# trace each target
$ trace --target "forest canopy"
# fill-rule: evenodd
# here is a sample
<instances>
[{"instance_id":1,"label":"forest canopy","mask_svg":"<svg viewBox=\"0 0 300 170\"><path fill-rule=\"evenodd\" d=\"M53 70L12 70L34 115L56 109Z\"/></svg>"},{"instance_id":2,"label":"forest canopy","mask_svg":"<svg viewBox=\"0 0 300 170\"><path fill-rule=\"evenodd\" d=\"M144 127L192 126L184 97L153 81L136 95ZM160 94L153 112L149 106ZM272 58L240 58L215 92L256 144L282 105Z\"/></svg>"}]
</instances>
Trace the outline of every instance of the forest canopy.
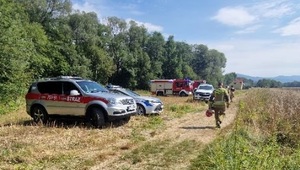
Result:
<instances>
[{"instance_id":1,"label":"forest canopy","mask_svg":"<svg viewBox=\"0 0 300 170\"><path fill-rule=\"evenodd\" d=\"M73 9L70 0L0 0L0 65L0 90L1 94L0 101L6 100L15 96L23 95L30 82L40 78L64 75L75 75L94 80L103 84L111 83L134 89L148 89L150 79L163 78L170 79L179 78L204 79L213 84L224 79L223 72L226 65L226 58L224 54L214 49L210 49L204 44L191 44L176 41L174 36L164 37L161 32L149 32L143 25L139 25L134 21L127 22L123 19L112 16L105 18L105 24L101 23L96 13L92 12L77 11Z\"/></svg>"}]
</instances>

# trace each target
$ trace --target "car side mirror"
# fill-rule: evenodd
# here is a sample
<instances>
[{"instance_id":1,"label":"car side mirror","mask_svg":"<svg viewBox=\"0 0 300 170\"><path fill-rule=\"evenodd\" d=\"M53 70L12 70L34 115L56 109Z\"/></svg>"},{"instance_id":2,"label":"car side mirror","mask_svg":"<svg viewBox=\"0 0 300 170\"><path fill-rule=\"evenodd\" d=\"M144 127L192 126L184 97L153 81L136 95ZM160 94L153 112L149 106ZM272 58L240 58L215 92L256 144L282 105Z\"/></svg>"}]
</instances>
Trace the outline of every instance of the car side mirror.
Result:
<instances>
[{"instance_id":1,"label":"car side mirror","mask_svg":"<svg viewBox=\"0 0 300 170\"><path fill-rule=\"evenodd\" d=\"M81 94L76 90L71 90L70 93L71 96L79 96Z\"/></svg>"}]
</instances>

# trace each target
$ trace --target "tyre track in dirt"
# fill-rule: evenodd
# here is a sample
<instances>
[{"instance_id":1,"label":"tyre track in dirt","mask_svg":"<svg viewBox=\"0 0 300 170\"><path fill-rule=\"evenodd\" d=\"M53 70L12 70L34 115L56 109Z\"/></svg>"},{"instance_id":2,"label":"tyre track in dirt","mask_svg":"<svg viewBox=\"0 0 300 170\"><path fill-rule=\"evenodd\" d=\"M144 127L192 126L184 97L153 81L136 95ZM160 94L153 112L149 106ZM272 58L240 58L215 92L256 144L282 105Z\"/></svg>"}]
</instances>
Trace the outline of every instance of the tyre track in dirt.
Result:
<instances>
[{"instance_id":1,"label":"tyre track in dirt","mask_svg":"<svg viewBox=\"0 0 300 170\"><path fill-rule=\"evenodd\" d=\"M201 112L191 113L178 120L173 120L167 123L166 122L167 126L166 129L161 133L153 138L153 140L157 139L158 138L163 138L164 136L168 136L168 138L176 139L178 141L186 140L186 139L190 140L194 140L200 142L204 144L207 144L213 141L216 137L220 131L220 129L215 127L215 122L214 115L210 117L205 116L205 111ZM232 123L235 118L237 110L237 106L234 105L237 103L232 103L230 107L226 110L226 114L223 118L221 126L221 129L227 126Z\"/></svg>"}]
</instances>

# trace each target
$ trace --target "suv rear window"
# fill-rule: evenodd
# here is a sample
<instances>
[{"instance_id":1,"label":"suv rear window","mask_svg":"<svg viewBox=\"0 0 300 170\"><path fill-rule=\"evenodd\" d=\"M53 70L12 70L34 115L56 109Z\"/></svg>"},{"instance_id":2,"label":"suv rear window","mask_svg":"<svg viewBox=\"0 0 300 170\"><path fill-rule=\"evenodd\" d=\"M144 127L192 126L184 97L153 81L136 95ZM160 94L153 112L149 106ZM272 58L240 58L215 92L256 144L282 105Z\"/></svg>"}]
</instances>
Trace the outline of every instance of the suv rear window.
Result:
<instances>
[{"instance_id":1,"label":"suv rear window","mask_svg":"<svg viewBox=\"0 0 300 170\"><path fill-rule=\"evenodd\" d=\"M62 83L60 82L39 82L37 85L38 89L40 93L55 94L62 94Z\"/></svg>"}]
</instances>

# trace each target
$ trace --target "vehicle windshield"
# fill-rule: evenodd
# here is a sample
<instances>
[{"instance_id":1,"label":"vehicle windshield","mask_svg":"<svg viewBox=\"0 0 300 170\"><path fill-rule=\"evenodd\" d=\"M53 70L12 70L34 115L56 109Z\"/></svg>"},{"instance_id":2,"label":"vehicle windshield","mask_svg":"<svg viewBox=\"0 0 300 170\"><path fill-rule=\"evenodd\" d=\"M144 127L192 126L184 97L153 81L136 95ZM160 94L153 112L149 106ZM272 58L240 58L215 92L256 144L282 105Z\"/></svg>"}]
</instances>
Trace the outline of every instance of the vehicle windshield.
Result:
<instances>
[{"instance_id":1,"label":"vehicle windshield","mask_svg":"<svg viewBox=\"0 0 300 170\"><path fill-rule=\"evenodd\" d=\"M95 82L91 81L78 81L77 83L81 88L84 92L89 93L107 92L109 91L106 88L99 84Z\"/></svg>"},{"instance_id":2,"label":"vehicle windshield","mask_svg":"<svg viewBox=\"0 0 300 170\"><path fill-rule=\"evenodd\" d=\"M141 96L139 94L135 92L128 89L125 89L125 91L129 96L134 97Z\"/></svg>"},{"instance_id":3,"label":"vehicle windshield","mask_svg":"<svg viewBox=\"0 0 300 170\"><path fill-rule=\"evenodd\" d=\"M201 85L200 84L199 89L210 90L214 89L213 88L213 86L203 85L205 86Z\"/></svg>"}]
</instances>

